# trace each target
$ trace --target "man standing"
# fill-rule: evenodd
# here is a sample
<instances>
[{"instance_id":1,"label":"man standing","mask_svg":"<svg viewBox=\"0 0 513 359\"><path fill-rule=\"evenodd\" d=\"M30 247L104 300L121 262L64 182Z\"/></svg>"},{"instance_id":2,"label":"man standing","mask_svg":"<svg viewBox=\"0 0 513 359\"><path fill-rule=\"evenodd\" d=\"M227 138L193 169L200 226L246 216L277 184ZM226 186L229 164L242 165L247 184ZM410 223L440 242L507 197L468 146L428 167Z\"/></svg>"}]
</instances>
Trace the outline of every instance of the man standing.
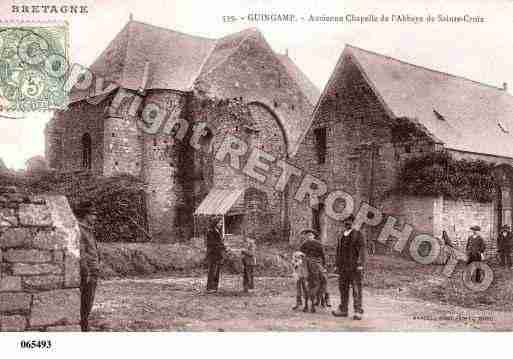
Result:
<instances>
[{"instance_id":1,"label":"man standing","mask_svg":"<svg viewBox=\"0 0 513 359\"><path fill-rule=\"evenodd\" d=\"M223 242L222 229L222 220L214 219L211 224L206 236L207 258L208 268L207 289L207 293L213 293L217 291L218 287L221 267L225 251L226 250Z\"/></svg>"},{"instance_id":2,"label":"man standing","mask_svg":"<svg viewBox=\"0 0 513 359\"><path fill-rule=\"evenodd\" d=\"M325 256L324 249L321 243L317 239L317 232L311 229L306 229L300 233L304 236L304 240L300 248L300 251L305 254L305 259L308 272L308 277L307 281L308 285L308 294L304 309L305 313L308 309L308 297L311 302L310 312L314 313L317 300L317 295L321 287L321 282L323 279L323 272L325 265Z\"/></svg>"},{"instance_id":3,"label":"man standing","mask_svg":"<svg viewBox=\"0 0 513 359\"><path fill-rule=\"evenodd\" d=\"M97 212L91 202L84 202L75 210L75 214L79 222L80 234L80 265L81 283L80 287L81 293L81 330L85 332L89 331L89 316L93 306L99 271L99 253L94 232L94 227L97 221Z\"/></svg>"},{"instance_id":4,"label":"man standing","mask_svg":"<svg viewBox=\"0 0 513 359\"><path fill-rule=\"evenodd\" d=\"M242 256L243 272L243 292L247 293L254 288L254 268L256 265L256 244L254 240L250 238L246 238L245 243L245 248L241 251Z\"/></svg>"},{"instance_id":5,"label":"man standing","mask_svg":"<svg viewBox=\"0 0 513 359\"><path fill-rule=\"evenodd\" d=\"M345 230L342 234L337 243L336 261L339 277L339 287L341 302L338 311L333 311L332 314L338 317L348 317L349 286L352 286L353 295L354 313L353 320L361 320L364 312L362 302L362 286L363 272L366 262L367 252L365 239L363 235L360 231L353 228L354 216L351 215L344 220L344 226Z\"/></svg>"},{"instance_id":6,"label":"man standing","mask_svg":"<svg viewBox=\"0 0 513 359\"><path fill-rule=\"evenodd\" d=\"M479 262L484 259L485 245L483 240L479 233L481 229L480 226L471 226L470 231L471 229L472 233L467 242L466 251L468 258L467 264L471 264L473 262ZM477 268L475 276L475 281L480 284L481 281L481 270Z\"/></svg>"},{"instance_id":7,"label":"man standing","mask_svg":"<svg viewBox=\"0 0 513 359\"><path fill-rule=\"evenodd\" d=\"M497 241L498 250L500 258L500 262L503 267L511 268L512 264L511 257L511 249L512 245L513 237L507 225L503 225L499 234Z\"/></svg>"}]
</instances>

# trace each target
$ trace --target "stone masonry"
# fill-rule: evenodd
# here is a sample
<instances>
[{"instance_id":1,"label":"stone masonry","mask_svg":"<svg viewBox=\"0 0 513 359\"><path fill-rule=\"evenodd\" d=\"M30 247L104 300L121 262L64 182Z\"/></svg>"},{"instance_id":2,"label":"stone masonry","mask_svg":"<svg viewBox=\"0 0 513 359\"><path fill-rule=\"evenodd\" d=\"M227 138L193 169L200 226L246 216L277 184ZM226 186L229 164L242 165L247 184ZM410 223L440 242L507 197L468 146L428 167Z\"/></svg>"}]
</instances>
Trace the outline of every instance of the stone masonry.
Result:
<instances>
[{"instance_id":1,"label":"stone masonry","mask_svg":"<svg viewBox=\"0 0 513 359\"><path fill-rule=\"evenodd\" d=\"M0 331L72 331L79 330L80 310L80 280L79 261L80 253L78 225L64 196L53 196L29 197L19 194L14 187L0 188Z\"/></svg>"},{"instance_id":2,"label":"stone masonry","mask_svg":"<svg viewBox=\"0 0 513 359\"><path fill-rule=\"evenodd\" d=\"M250 29L215 40L195 37L131 20L91 67L93 74L114 82L117 88L96 103L76 93L71 94L72 100L67 111L57 111L46 127L46 154L51 168L64 172L83 170L95 175L111 176L120 173L128 173L138 177L146 183L145 194L149 231L155 241L168 242L186 240L193 235L194 211L209 192L216 189L237 187L252 190L242 196L240 202L259 202L258 210L243 220L246 233L259 239L287 239L289 214L286 196L273 191L271 186L257 182L233 185L240 179L239 173L232 176L225 164L214 163L211 155L200 154L189 146L190 132L200 121L208 124L211 138L201 142L218 143L229 133L242 137L249 135L244 123L249 116L252 122L250 129L253 145L268 152L277 158L287 158L295 153L302 135L307 127L318 92L288 56L275 53L258 30ZM151 105L168 113L167 122L153 133L141 130L142 118L152 121L152 111L145 112ZM244 107L244 114L228 113L226 108ZM176 136L183 126L189 132L181 141ZM140 103L139 111L129 112L134 100ZM272 182L280 174L276 170L266 182ZM238 214L232 217L233 221L240 221Z\"/></svg>"}]
</instances>

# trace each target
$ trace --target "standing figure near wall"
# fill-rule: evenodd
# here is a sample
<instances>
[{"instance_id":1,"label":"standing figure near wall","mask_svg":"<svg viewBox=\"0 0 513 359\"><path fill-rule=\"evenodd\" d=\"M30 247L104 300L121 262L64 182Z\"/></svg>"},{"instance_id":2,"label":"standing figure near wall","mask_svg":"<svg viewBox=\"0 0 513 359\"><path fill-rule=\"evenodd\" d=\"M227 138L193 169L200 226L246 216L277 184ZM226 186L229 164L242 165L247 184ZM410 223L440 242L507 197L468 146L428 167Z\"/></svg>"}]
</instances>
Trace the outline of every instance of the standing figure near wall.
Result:
<instances>
[{"instance_id":1,"label":"standing figure near wall","mask_svg":"<svg viewBox=\"0 0 513 359\"><path fill-rule=\"evenodd\" d=\"M349 291L352 286L354 313L353 319L357 320L361 320L364 312L363 307L363 295L362 291L363 273L367 258L367 251L365 238L359 230L353 228L354 216L351 215L344 220L344 226L345 230L339 239L337 245L336 264L339 276L340 305L337 311L333 311L332 314L337 317L348 317Z\"/></svg>"},{"instance_id":2,"label":"standing figure near wall","mask_svg":"<svg viewBox=\"0 0 513 359\"><path fill-rule=\"evenodd\" d=\"M470 231L471 229L472 233L468 239L466 248L466 252L468 256L467 264L471 264L473 262L481 262L484 258L485 244L483 239L479 233L481 229L480 226L471 226ZM482 282L481 281L481 270L477 269L474 280L478 283Z\"/></svg>"},{"instance_id":3,"label":"standing figure near wall","mask_svg":"<svg viewBox=\"0 0 513 359\"><path fill-rule=\"evenodd\" d=\"M497 245L500 259L500 263L503 267L510 268L512 267L511 254L512 245L513 240L513 236L510 231L509 226L503 225L497 239Z\"/></svg>"},{"instance_id":4,"label":"standing figure near wall","mask_svg":"<svg viewBox=\"0 0 513 359\"><path fill-rule=\"evenodd\" d=\"M80 264L81 284L80 288L81 292L81 329L85 332L89 331L89 316L93 306L99 272L99 253L94 232L94 227L97 221L97 213L95 207L89 202L81 204L74 212L79 221L80 233Z\"/></svg>"},{"instance_id":5,"label":"standing figure near wall","mask_svg":"<svg viewBox=\"0 0 513 359\"><path fill-rule=\"evenodd\" d=\"M243 276L243 292L247 293L254 288L254 268L256 265L256 244L254 240L246 237L245 243L245 247L242 251Z\"/></svg>"},{"instance_id":6,"label":"standing figure near wall","mask_svg":"<svg viewBox=\"0 0 513 359\"><path fill-rule=\"evenodd\" d=\"M207 293L212 293L217 292L218 288L221 268L226 249L223 242L222 227L222 220L214 219L211 224L206 236L207 258L208 268L207 289Z\"/></svg>"}]
</instances>

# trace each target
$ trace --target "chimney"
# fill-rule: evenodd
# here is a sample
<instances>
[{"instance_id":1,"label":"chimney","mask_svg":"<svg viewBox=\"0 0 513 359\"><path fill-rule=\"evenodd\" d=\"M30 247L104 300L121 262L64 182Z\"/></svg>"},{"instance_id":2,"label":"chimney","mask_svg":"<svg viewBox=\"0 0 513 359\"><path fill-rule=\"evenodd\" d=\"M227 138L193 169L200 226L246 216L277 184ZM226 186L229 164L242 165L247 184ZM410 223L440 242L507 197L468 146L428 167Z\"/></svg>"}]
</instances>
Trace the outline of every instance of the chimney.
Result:
<instances>
[{"instance_id":1,"label":"chimney","mask_svg":"<svg viewBox=\"0 0 513 359\"><path fill-rule=\"evenodd\" d=\"M507 82L503 82L503 90L506 91L508 90L508 86Z\"/></svg>"},{"instance_id":2,"label":"chimney","mask_svg":"<svg viewBox=\"0 0 513 359\"><path fill-rule=\"evenodd\" d=\"M133 21L133 15L131 12L129 15L129 21Z\"/></svg>"},{"instance_id":3,"label":"chimney","mask_svg":"<svg viewBox=\"0 0 513 359\"><path fill-rule=\"evenodd\" d=\"M286 48L285 53L285 54L288 58L288 48Z\"/></svg>"}]
</instances>

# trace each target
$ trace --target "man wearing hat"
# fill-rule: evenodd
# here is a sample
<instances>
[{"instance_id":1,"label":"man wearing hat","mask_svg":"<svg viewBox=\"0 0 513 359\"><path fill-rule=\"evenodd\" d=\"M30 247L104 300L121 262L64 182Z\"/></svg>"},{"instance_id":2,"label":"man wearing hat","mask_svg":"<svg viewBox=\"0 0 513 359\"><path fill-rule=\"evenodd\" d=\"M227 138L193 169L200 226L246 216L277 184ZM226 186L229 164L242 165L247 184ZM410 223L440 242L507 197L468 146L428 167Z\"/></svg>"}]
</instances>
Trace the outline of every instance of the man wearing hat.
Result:
<instances>
[{"instance_id":1,"label":"man wearing hat","mask_svg":"<svg viewBox=\"0 0 513 359\"><path fill-rule=\"evenodd\" d=\"M206 242L207 252L206 257L208 265L207 290L207 293L213 293L218 290L220 271L225 252L226 250L223 242L222 227L222 220L216 217L211 220L210 227L206 235Z\"/></svg>"},{"instance_id":2,"label":"man wearing hat","mask_svg":"<svg viewBox=\"0 0 513 359\"><path fill-rule=\"evenodd\" d=\"M497 244L501 265L508 268L512 268L511 253L513 239L513 236L510 231L508 225L503 225L497 239Z\"/></svg>"},{"instance_id":3,"label":"man wearing hat","mask_svg":"<svg viewBox=\"0 0 513 359\"><path fill-rule=\"evenodd\" d=\"M304 239L304 240L300 247L300 251L305 254L305 259L308 272L308 297L311 303L310 311L314 313L317 300L317 295L321 286L323 278L323 270L325 266L325 256L324 249L321 242L317 240L318 234L314 229L306 229L300 232ZM308 307L308 302L305 304L304 311L306 311Z\"/></svg>"},{"instance_id":4,"label":"man wearing hat","mask_svg":"<svg viewBox=\"0 0 513 359\"><path fill-rule=\"evenodd\" d=\"M93 306L99 271L99 253L94 232L94 227L97 221L97 210L91 202L82 202L75 211L79 224L80 232L80 249L81 297L81 328L84 332L89 331L89 316Z\"/></svg>"},{"instance_id":5,"label":"man wearing hat","mask_svg":"<svg viewBox=\"0 0 513 359\"><path fill-rule=\"evenodd\" d=\"M481 229L480 226L475 225L469 229L473 232L469 237L467 242L466 251L468 258L467 264L478 261L482 261L484 258L484 254L486 247L483 239L479 233ZM479 283L481 280L481 270L476 270L475 281Z\"/></svg>"},{"instance_id":6,"label":"man wearing hat","mask_svg":"<svg viewBox=\"0 0 513 359\"><path fill-rule=\"evenodd\" d=\"M338 240L337 244L336 261L339 277L339 288L341 300L338 311L333 311L332 314L338 317L348 317L349 287L352 286L353 297L354 313L353 320L361 320L364 312L363 307L362 288L363 272L367 257L367 251L365 238L361 232L353 228L353 223L355 218L352 214L344 220L344 231Z\"/></svg>"}]
</instances>

